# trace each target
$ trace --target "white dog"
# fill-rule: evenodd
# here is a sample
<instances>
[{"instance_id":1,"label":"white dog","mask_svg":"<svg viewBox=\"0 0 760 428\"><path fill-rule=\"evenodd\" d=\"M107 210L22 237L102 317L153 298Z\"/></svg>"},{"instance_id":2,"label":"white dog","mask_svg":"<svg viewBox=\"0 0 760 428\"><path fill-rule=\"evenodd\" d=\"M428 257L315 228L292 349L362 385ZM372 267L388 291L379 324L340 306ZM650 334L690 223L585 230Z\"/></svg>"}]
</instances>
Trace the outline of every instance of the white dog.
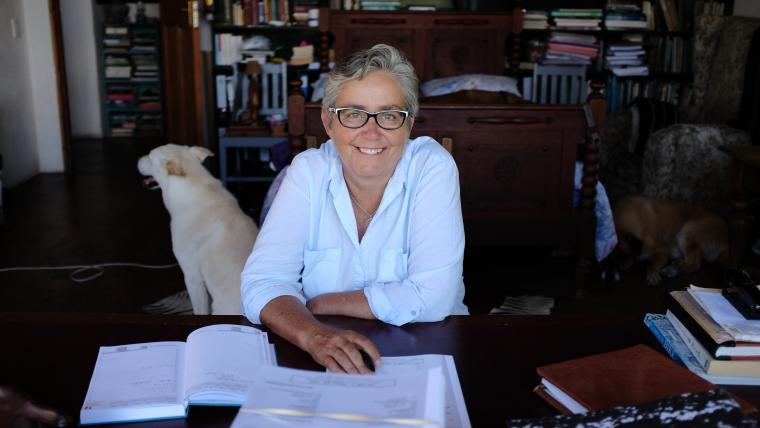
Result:
<instances>
[{"instance_id":1,"label":"white dog","mask_svg":"<svg viewBox=\"0 0 760 428\"><path fill-rule=\"evenodd\" d=\"M201 163L206 157L214 155L208 149L197 146L192 147L169 144L154 149L146 156L141 157L138 162L138 171L147 177L143 183L147 185L158 185L162 190L163 201L171 217L171 232L173 251L183 272L186 285L195 314L241 314L240 275L258 233L258 229L250 217L242 212L235 197L222 186L220 181L214 178Z\"/></svg>"}]
</instances>

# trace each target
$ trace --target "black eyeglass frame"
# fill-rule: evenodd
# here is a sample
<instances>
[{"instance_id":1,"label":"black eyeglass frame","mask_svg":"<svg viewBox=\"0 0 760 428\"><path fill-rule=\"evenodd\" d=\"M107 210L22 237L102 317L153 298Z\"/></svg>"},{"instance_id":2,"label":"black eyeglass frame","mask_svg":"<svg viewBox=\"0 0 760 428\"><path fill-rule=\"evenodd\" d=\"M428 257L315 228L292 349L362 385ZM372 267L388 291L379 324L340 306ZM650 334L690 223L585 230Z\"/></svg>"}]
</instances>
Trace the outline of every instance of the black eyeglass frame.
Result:
<instances>
[{"instance_id":1,"label":"black eyeglass frame","mask_svg":"<svg viewBox=\"0 0 760 428\"><path fill-rule=\"evenodd\" d=\"M405 123L409 115L409 111L395 109L372 112L352 107L345 107L341 108L333 107L329 107L328 111L336 116L340 124L345 127L351 129L358 129L366 125L370 118L374 118L377 125L382 129L390 131L400 129ZM345 110L354 110L362 112L367 115L365 120L360 126L349 126L344 124L339 113ZM386 112L395 112L403 114L403 119L400 125L394 128L388 128L380 124L376 116Z\"/></svg>"}]
</instances>

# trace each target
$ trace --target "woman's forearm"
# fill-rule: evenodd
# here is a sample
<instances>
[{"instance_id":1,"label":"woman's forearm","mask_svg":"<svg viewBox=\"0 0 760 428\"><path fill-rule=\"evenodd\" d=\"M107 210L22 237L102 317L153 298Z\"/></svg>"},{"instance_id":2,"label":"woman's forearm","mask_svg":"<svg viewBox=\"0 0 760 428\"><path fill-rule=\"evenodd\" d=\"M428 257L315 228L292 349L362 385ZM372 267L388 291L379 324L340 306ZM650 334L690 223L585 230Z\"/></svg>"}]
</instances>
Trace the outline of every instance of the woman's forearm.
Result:
<instances>
[{"instance_id":1,"label":"woman's forearm","mask_svg":"<svg viewBox=\"0 0 760 428\"><path fill-rule=\"evenodd\" d=\"M320 315L340 315L366 319L376 319L362 290L355 290L357 291L344 292L326 293L318 296L308 301L306 306L313 314Z\"/></svg>"}]
</instances>

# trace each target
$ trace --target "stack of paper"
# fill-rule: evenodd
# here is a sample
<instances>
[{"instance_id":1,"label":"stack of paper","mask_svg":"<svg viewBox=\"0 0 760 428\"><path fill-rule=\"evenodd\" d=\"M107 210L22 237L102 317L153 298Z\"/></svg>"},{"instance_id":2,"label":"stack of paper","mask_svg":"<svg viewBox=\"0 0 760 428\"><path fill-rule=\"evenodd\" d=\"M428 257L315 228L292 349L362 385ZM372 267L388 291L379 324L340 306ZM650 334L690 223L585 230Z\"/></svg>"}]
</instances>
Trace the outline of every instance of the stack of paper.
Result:
<instances>
[{"instance_id":1,"label":"stack of paper","mask_svg":"<svg viewBox=\"0 0 760 428\"><path fill-rule=\"evenodd\" d=\"M400 357L384 357L374 374L365 376L303 371L276 367L263 368L258 374L245 402L233 424L233 428L297 426L320 427L368 426L373 428L406 426L460 428L471 427L453 358L448 355L416 355Z\"/></svg>"}]
</instances>

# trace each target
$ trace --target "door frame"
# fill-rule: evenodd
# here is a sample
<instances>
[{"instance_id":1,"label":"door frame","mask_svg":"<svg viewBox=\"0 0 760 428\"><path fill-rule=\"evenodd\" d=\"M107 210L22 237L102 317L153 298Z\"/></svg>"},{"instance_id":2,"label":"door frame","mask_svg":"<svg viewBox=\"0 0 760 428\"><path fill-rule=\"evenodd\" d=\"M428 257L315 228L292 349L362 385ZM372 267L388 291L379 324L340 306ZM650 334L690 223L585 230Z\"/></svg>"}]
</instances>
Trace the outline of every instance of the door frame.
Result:
<instances>
[{"instance_id":1,"label":"door frame","mask_svg":"<svg viewBox=\"0 0 760 428\"><path fill-rule=\"evenodd\" d=\"M72 163L71 142L72 138L69 105L69 98L65 62L65 57L61 17L60 0L48 0L48 4L51 32L54 65L58 106L64 173L69 173L72 169Z\"/></svg>"}]
</instances>

